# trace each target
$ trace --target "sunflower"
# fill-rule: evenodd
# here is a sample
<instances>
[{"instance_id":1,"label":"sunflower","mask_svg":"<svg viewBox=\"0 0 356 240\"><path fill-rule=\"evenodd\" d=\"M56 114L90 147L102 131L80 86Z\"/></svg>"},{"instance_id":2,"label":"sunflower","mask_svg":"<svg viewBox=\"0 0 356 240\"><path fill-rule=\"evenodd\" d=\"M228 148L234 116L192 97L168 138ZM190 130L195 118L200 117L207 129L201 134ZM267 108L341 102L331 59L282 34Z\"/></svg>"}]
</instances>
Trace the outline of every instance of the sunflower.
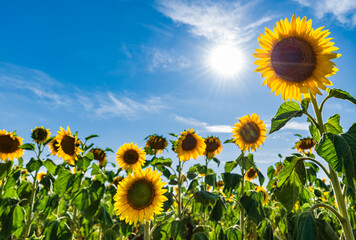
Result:
<instances>
[{"instance_id":1,"label":"sunflower","mask_svg":"<svg viewBox=\"0 0 356 240\"><path fill-rule=\"evenodd\" d=\"M93 148L95 149L91 149L90 152L93 153L94 157L95 160L99 161L99 167L101 167L105 165L107 161L106 156L106 154L102 149L98 148Z\"/></svg>"},{"instance_id":2,"label":"sunflower","mask_svg":"<svg viewBox=\"0 0 356 240\"><path fill-rule=\"evenodd\" d=\"M283 100L302 100L302 96L306 97L310 97L309 93L314 96L321 93L319 89L325 90L327 86L333 85L326 77L333 75L338 71L331 59L337 58L342 55L332 52L339 49L333 45L332 38L325 38L331 33L327 30L323 30L324 26L314 30L312 27L312 20L307 20L305 16L301 19L294 14L289 22L287 18L283 21L277 22L273 32L266 27L264 36L262 33L258 39L262 49L257 49L253 56L260 59L254 62L258 66L255 71L262 73L262 77L267 77L262 84L268 86L275 95L282 95Z\"/></svg>"},{"instance_id":3,"label":"sunflower","mask_svg":"<svg viewBox=\"0 0 356 240\"><path fill-rule=\"evenodd\" d=\"M78 147L80 143L76 136L71 134L71 131L69 127L67 127L67 131L66 131L61 127L60 126L60 131L57 132L58 134L54 140L55 140L59 143L56 144L57 149L58 147L58 151L57 153L59 157L61 157L71 165L75 165L75 160L77 160L77 156L80 152L84 151Z\"/></svg>"},{"instance_id":4,"label":"sunflower","mask_svg":"<svg viewBox=\"0 0 356 240\"><path fill-rule=\"evenodd\" d=\"M178 157L181 161L186 161L190 159L191 158L196 159L201 155L203 155L206 148L206 144L205 144L203 139L195 133L193 129L188 129L188 131L184 131L182 132L180 137L178 140L178 146L176 150Z\"/></svg>"},{"instance_id":5,"label":"sunflower","mask_svg":"<svg viewBox=\"0 0 356 240\"><path fill-rule=\"evenodd\" d=\"M206 155L208 159L215 157L215 154L218 154L222 149L222 145L218 137L216 137L210 136L212 137L207 137L204 142L205 142L206 146L205 150L204 155Z\"/></svg>"},{"instance_id":6,"label":"sunflower","mask_svg":"<svg viewBox=\"0 0 356 240\"><path fill-rule=\"evenodd\" d=\"M23 157L24 153L23 149L19 148L20 145L22 145L23 139L10 132L9 133L5 130L0 130L0 159L4 161L11 160L11 162L14 158L18 158Z\"/></svg>"},{"instance_id":7,"label":"sunflower","mask_svg":"<svg viewBox=\"0 0 356 240\"><path fill-rule=\"evenodd\" d=\"M268 201L269 197L265 189L261 186L256 186L255 189L255 191L260 192L260 191L263 192L264 199L263 201L263 205L265 205Z\"/></svg>"},{"instance_id":8,"label":"sunflower","mask_svg":"<svg viewBox=\"0 0 356 240\"><path fill-rule=\"evenodd\" d=\"M267 129L265 127L265 123L261 120L260 120L258 115L254 113L254 114L244 116L239 119L239 123L235 123L233 130L232 130L235 143L239 146L242 151L247 150L251 151L252 150L256 151L256 149L260 147L264 142L266 138Z\"/></svg>"},{"instance_id":9,"label":"sunflower","mask_svg":"<svg viewBox=\"0 0 356 240\"><path fill-rule=\"evenodd\" d=\"M220 191L224 186L224 181L217 181L217 186Z\"/></svg>"},{"instance_id":10,"label":"sunflower","mask_svg":"<svg viewBox=\"0 0 356 240\"><path fill-rule=\"evenodd\" d=\"M125 144L121 146L118 150L116 154L117 154L116 160L118 165L127 171L132 171L140 168L145 164L146 160L145 151L140 148L138 148L137 144L133 145L133 143L125 143Z\"/></svg>"},{"instance_id":11,"label":"sunflower","mask_svg":"<svg viewBox=\"0 0 356 240\"><path fill-rule=\"evenodd\" d=\"M161 136L155 135L151 135L147 141L146 144L146 148L149 148L153 150L154 154L160 154L167 146L167 142L166 138L165 138Z\"/></svg>"},{"instance_id":12,"label":"sunflower","mask_svg":"<svg viewBox=\"0 0 356 240\"><path fill-rule=\"evenodd\" d=\"M39 144L44 142L51 134L49 131L49 129L46 129L41 126L42 127L36 127L36 128L32 130L31 138L37 143Z\"/></svg>"},{"instance_id":13,"label":"sunflower","mask_svg":"<svg viewBox=\"0 0 356 240\"><path fill-rule=\"evenodd\" d=\"M254 168L255 167L251 167L245 174L244 178L246 179L244 180L250 181L258 177L256 176L258 175L257 172Z\"/></svg>"},{"instance_id":14,"label":"sunflower","mask_svg":"<svg viewBox=\"0 0 356 240\"><path fill-rule=\"evenodd\" d=\"M39 172L36 177L36 179L40 182L43 178L43 177L47 175L47 173L43 172Z\"/></svg>"},{"instance_id":15,"label":"sunflower","mask_svg":"<svg viewBox=\"0 0 356 240\"><path fill-rule=\"evenodd\" d=\"M58 151L59 147L57 146L58 142L56 139L55 137L53 140L52 139L48 145L51 153L50 154L50 155L54 155L56 156L58 155Z\"/></svg>"},{"instance_id":16,"label":"sunflower","mask_svg":"<svg viewBox=\"0 0 356 240\"><path fill-rule=\"evenodd\" d=\"M315 146L316 142L313 138L307 137L308 138L303 138L299 140L296 144L295 148L296 148L298 152L302 153L303 155L308 154L312 154L312 148Z\"/></svg>"},{"instance_id":17,"label":"sunflower","mask_svg":"<svg viewBox=\"0 0 356 240\"><path fill-rule=\"evenodd\" d=\"M124 178L125 177L119 176L118 177L114 177L113 180L113 182L109 184L109 187L113 185L115 185L117 188L119 184Z\"/></svg>"},{"instance_id":18,"label":"sunflower","mask_svg":"<svg viewBox=\"0 0 356 240\"><path fill-rule=\"evenodd\" d=\"M144 172L141 168L137 169L133 171L133 174L129 174L128 177L120 182L116 193L114 197L114 210L116 211L116 215L120 215L120 220L125 220L125 222L130 224L134 223L136 225L138 221L142 222L152 220L155 213L159 214L163 209L163 203L168 199L163 194L168 190L162 189L166 183L162 182L160 176L162 175L157 170L153 171L147 167Z\"/></svg>"}]
</instances>

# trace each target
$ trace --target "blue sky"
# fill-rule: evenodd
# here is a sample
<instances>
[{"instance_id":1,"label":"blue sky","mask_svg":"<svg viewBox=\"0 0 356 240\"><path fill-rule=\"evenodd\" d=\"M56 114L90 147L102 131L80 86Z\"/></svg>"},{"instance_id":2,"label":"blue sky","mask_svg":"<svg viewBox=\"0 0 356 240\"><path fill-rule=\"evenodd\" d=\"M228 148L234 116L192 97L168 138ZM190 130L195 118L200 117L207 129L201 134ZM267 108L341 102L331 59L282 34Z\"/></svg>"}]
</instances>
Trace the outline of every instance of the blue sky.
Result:
<instances>
[{"instance_id":1,"label":"blue sky","mask_svg":"<svg viewBox=\"0 0 356 240\"><path fill-rule=\"evenodd\" d=\"M253 57L254 49L258 47L257 37L266 27L273 29L275 22L286 17L290 19L293 14L313 19L313 28L324 26L329 29L342 57L335 60L340 70L337 75L330 78L336 88L344 89L356 97L356 89L354 81L354 64L356 32L356 2L351 0L317 0L312 4L305 0L287 1L225 1L199 0L193 1L171 0L159 1L121 0L93 1L80 1L3 1L0 5L0 103L1 114L0 128L10 131L17 130L19 136L29 143L31 129L41 125L49 129L54 135L60 126L68 126L82 137L95 133L101 135L95 141L97 147L110 147L115 151L126 142L134 142L143 147L145 136L156 133L171 138L168 133L179 133L185 129L194 128L203 138L212 135L219 136L223 141L232 137L231 128L238 118L246 114L256 113L269 125L283 98L273 95L262 83L261 75L254 72ZM267 137L265 145L254 154L258 166L265 174L267 167L279 160L278 152L285 156L293 152L291 148L297 139L293 134L298 133L309 137L305 118L295 119L282 130ZM207 62L213 48L227 41L232 42L239 47L243 61L241 69L234 78L224 79L213 71ZM346 131L355 120L356 108L349 102L331 100L327 103L324 120L338 111L341 116L341 124ZM237 147L227 143L219 157L223 161L233 161L238 155ZM171 150L165 156L176 159ZM113 153L108 160L114 162L115 157Z\"/></svg>"}]
</instances>

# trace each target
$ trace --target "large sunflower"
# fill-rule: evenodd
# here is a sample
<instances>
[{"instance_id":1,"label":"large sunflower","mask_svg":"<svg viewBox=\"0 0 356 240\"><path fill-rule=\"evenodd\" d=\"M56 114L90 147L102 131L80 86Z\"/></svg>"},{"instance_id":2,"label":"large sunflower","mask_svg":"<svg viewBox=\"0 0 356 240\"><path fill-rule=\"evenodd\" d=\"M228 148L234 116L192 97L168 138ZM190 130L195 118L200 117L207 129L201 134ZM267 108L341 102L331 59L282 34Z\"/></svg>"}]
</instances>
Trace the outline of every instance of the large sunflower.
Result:
<instances>
[{"instance_id":1,"label":"large sunflower","mask_svg":"<svg viewBox=\"0 0 356 240\"><path fill-rule=\"evenodd\" d=\"M37 143L39 144L44 142L50 135L49 129L46 129L41 126L42 127L36 127L36 128L32 130L31 138Z\"/></svg>"},{"instance_id":2,"label":"large sunflower","mask_svg":"<svg viewBox=\"0 0 356 240\"><path fill-rule=\"evenodd\" d=\"M331 59L337 58L342 55L332 52L338 50L334 43L329 41L333 38L325 38L331 33L327 30L323 30L324 26L314 30L312 27L312 20L307 21L306 17L301 18L294 15L290 21L281 19L276 25L273 32L266 27L264 36L262 33L258 39L262 49L257 49L253 56L260 59L254 62L258 66L255 71L262 73L262 77L266 78L263 83L267 85L275 95L282 95L283 100L296 100L301 101L303 95L308 98L310 93L314 96L321 93L319 89L325 90L327 86L333 85L326 77L333 75L338 71Z\"/></svg>"},{"instance_id":3,"label":"large sunflower","mask_svg":"<svg viewBox=\"0 0 356 240\"><path fill-rule=\"evenodd\" d=\"M142 222L152 220L155 213L159 214L162 210L163 204L167 199L163 194L168 190L162 188L166 183L162 182L160 177L161 173L156 170L152 172L151 168L146 168L144 172L140 167L136 170L134 170L133 174L129 174L128 177L120 182L116 193L114 197L114 210L116 211L116 215L120 215L120 220L125 220L125 222L130 224L134 223L136 225L138 221Z\"/></svg>"},{"instance_id":4,"label":"large sunflower","mask_svg":"<svg viewBox=\"0 0 356 240\"><path fill-rule=\"evenodd\" d=\"M296 144L295 148L296 148L298 152L302 153L304 156L307 152L307 154L312 154L312 148L315 146L316 142L313 138L307 137L308 138L303 138L299 140Z\"/></svg>"},{"instance_id":5,"label":"large sunflower","mask_svg":"<svg viewBox=\"0 0 356 240\"><path fill-rule=\"evenodd\" d=\"M92 153L93 153L94 157L95 160L99 161L99 167L103 167L106 163L107 162L105 150L104 152L102 149L98 148L94 148L89 151Z\"/></svg>"},{"instance_id":6,"label":"large sunflower","mask_svg":"<svg viewBox=\"0 0 356 240\"><path fill-rule=\"evenodd\" d=\"M116 160L118 165L127 171L134 171L135 169L139 169L145 164L146 160L145 151L140 149L142 149L143 148L138 148L137 144L130 143L125 143L125 144L121 146L118 150L116 154L117 154Z\"/></svg>"},{"instance_id":7,"label":"large sunflower","mask_svg":"<svg viewBox=\"0 0 356 240\"><path fill-rule=\"evenodd\" d=\"M73 136L69 127L68 125L66 131L61 127L60 126L60 131L57 132L58 134L54 140L58 142L56 146L57 148L58 146L58 156L61 157L71 165L75 165L75 160L77 160L77 156L80 152L84 151L83 150L79 148L80 141L77 138L77 136Z\"/></svg>"},{"instance_id":8,"label":"large sunflower","mask_svg":"<svg viewBox=\"0 0 356 240\"><path fill-rule=\"evenodd\" d=\"M206 145L204 141L200 136L195 133L193 129L188 129L188 131L183 131L180 136L178 140L178 145L176 149L176 151L180 160L185 161L189 160L191 158L196 159L201 155L203 155L206 148Z\"/></svg>"},{"instance_id":9,"label":"large sunflower","mask_svg":"<svg viewBox=\"0 0 356 240\"><path fill-rule=\"evenodd\" d=\"M148 148L152 149L154 154L160 154L167 146L167 142L166 138L163 137L158 135L152 135L147 137L149 138L146 143L146 148Z\"/></svg>"},{"instance_id":10,"label":"large sunflower","mask_svg":"<svg viewBox=\"0 0 356 240\"><path fill-rule=\"evenodd\" d=\"M20 145L22 145L23 139L17 136L13 133L9 133L5 130L0 130L0 159L4 161L11 160L11 162L14 158L18 158L23 157L24 153L23 149L19 148Z\"/></svg>"},{"instance_id":11,"label":"large sunflower","mask_svg":"<svg viewBox=\"0 0 356 240\"><path fill-rule=\"evenodd\" d=\"M239 123L235 123L233 130L233 135L235 143L239 146L242 151L247 150L251 151L252 150L256 151L256 149L260 147L264 142L266 138L267 129L265 127L265 123L261 120L260 120L258 115L254 113L255 114L249 115L245 115L239 119Z\"/></svg>"},{"instance_id":12,"label":"large sunflower","mask_svg":"<svg viewBox=\"0 0 356 240\"><path fill-rule=\"evenodd\" d=\"M204 142L205 142L206 146L205 150L204 155L206 155L208 159L215 157L215 154L218 154L222 149L222 145L220 139L217 137L210 136L212 137L207 137Z\"/></svg>"}]
</instances>

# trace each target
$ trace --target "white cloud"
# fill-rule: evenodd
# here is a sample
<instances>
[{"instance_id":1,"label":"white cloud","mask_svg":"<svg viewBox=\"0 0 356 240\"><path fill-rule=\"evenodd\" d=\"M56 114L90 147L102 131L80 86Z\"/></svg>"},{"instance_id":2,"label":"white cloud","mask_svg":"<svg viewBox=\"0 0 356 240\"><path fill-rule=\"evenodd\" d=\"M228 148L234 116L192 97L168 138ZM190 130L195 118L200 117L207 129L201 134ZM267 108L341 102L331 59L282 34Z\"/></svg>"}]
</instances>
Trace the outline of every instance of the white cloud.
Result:
<instances>
[{"instance_id":1,"label":"white cloud","mask_svg":"<svg viewBox=\"0 0 356 240\"><path fill-rule=\"evenodd\" d=\"M171 51L168 51L156 48L148 48L147 51L148 59L148 63L147 65L148 71L153 72L157 70L172 71L179 71L188 68L191 64L189 60L183 56L181 56Z\"/></svg>"},{"instance_id":2,"label":"white cloud","mask_svg":"<svg viewBox=\"0 0 356 240\"><path fill-rule=\"evenodd\" d=\"M181 116L175 115L177 114L172 114L172 117L177 121L187 125L187 127L191 128L192 127L198 127L198 128L201 132L218 133L231 133L232 131L232 126L226 125L209 125L208 123L202 122L194 118L185 118Z\"/></svg>"},{"instance_id":3,"label":"white cloud","mask_svg":"<svg viewBox=\"0 0 356 240\"><path fill-rule=\"evenodd\" d=\"M307 131L309 130L309 123L305 122L299 122L291 121L287 123L282 129L298 130Z\"/></svg>"},{"instance_id":4,"label":"white cloud","mask_svg":"<svg viewBox=\"0 0 356 240\"><path fill-rule=\"evenodd\" d=\"M356 0L317 0L313 1L301 0L294 0L304 6L312 8L314 10L317 17L321 18L328 14L330 14L335 18L342 24L349 26L354 27L356 26Z\"/></svg>"},{"instance_id":5,"label":"white cloud","mask_svg":"<svg viewBox=\"0 0 356 240\"><path fill-rule=\"evenodd\" d=\"M157 9L175 22L185 24L189 26L192 33L198 36L203 36L211 40L219 42L223 40L237 43L246 42L257 35L255 33L256 28L272 19L272 16L251 19L249 15L253 11L254 7L258 1L254 0L249 1L243 4L239 2L215 1L211 0L196 0L192 1L182 0L159 0Z\"/></svg>"}]
</instances>

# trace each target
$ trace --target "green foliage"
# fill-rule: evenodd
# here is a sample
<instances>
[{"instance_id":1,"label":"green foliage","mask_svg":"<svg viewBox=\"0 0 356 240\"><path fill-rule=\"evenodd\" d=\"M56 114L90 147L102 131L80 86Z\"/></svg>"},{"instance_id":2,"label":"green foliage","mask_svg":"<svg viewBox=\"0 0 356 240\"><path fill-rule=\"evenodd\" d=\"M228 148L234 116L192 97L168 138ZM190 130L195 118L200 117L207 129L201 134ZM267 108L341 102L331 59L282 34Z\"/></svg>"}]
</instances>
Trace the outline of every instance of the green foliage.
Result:
<instances>
[{"instance_id":1,"label":"green foliage","mask_svg":"<svg viewBox=\"0 0 356 240\"><path fill-rule=\"evenodd\" d=\"M328 96L331 97L335 97L335 98L347 100L353 103L354 104L356 104L356 99L347 92L340 89L328 89L327 92L328 92Z\"/></svg>"},{"instance_id":2,"label":"green foliage","mask_svg":"<svg viewBox=\"0 0 356 240\"><path fill-rule=\"evenodd\" d=\"M273 133L273 132L277 131L287 124L287 122L296 117L300 117L304 114L297 102L289 101L285 101L287 102L282 103L279 108L275 116L272 118L271 123L271 128L269 134Z\"/></svg>"},{"instance_id":3,"label":"green foliage","mask_svg":"<svg viewBox=\"0 0 356 240\"><path fill-rule=\"evenodd\" d=\"M240 200L240 202L243 207L246 211L247 214L250 219L254 221L257 225L262 221L265 219L265 214L263 209L262 204L263 199L261 199L260 194L254 191L246 191L242 196Z\"/></svg>"}]
</instances>

